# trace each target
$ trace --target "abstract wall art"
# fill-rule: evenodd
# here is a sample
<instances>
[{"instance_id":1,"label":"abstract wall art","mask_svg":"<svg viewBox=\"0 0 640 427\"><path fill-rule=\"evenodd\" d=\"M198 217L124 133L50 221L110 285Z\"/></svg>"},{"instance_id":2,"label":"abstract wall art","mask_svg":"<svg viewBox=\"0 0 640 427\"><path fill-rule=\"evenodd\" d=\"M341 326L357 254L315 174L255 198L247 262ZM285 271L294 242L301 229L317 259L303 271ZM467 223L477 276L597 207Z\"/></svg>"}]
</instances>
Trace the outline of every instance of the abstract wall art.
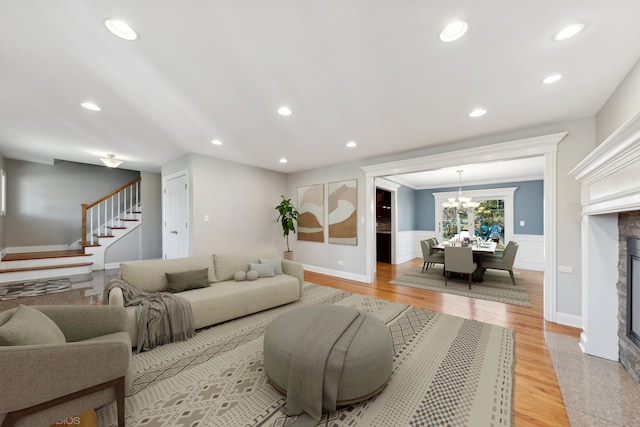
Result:
<instances>
[{"instance_id":1,"label":"abstract wall art","mask_svg":"<svg viewBox=\"0 0 640 427\"><path fill-rule=\"evenodd\" d=\"M298 240L305 241L324 242L324 184L317 184L308 186L298 187L298 209L299 213L298 218Z\"/></svg>"},{"instance_id":2,"label":"abstract wall art","mask_svg":"<svg viewBox=\"0 0 640 427\"><path fill-rule=\"evenodd\" d=\"M352 245L357 245L357 179L352 179L336 182L332 182L328 184L328 201L329 223L329 243Z\"/></svg>"}]
</instances>

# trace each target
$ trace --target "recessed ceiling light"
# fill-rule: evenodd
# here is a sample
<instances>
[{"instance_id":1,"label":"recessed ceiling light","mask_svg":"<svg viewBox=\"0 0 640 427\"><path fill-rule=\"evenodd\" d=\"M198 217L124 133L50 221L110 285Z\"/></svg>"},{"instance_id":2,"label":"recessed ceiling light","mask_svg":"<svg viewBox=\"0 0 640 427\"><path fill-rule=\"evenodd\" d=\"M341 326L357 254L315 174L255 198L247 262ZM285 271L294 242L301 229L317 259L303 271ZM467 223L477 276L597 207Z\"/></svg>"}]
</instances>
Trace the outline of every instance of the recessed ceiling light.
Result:
<instances>
[{"instance_id":1,"label":"recessed ceiling light","mask_svg":"<svg viewBox=\"0 0 640 427\"><path fill-rule=\"evenodd\" d=\"M554 40L559 41L565 40L572 37L576 35L584 29L584 24L574 24L564 28L560 31L554 36Z\"/></svg>"},{"instance_id":2,"label":"recessed ceiling light","mask_svg":"<svg viewBox=\"0 0 640 427\"><path fill-rule=\"evenodd\" d=\"M469 113L469 117L476 118L474 117L479 117L485 115L487 112L487 110L482 108L478 108Z\"/></svg>"},{"instance_id":3,"label":"recessed ceiling light","mask_svg":"<svg viewBox=\"0 0 640 427\"><path fill-rule=\"evenodd\" d=\"M214 145L215 145L219 146L223 144L220 140L216 139L215 139L210 142Z\"/></svg>"},{"instance_id":4,"label":"recessed ceiling light","mask_svg":"<svg viewBox=\"0 0 640 427\"><path fill-rule=\"evenodd\" d=\"M457 40L465 34L468 28L467 23L462 21L456 21L449 24L444 28L440 34L440 39L445 42L449 42Z\"/></svg>"},{"instance_id":5,"label":"recessed ceiling light","mask_svg":"<svg viewBox=\"0 0 640 427\"><path fill-rule=\"evenodd\" d=\"M285 116L289 116L292 114L292 110L289 107L285 106L281 106L277 111L280 115Z\"/></svg>"},{"instance_id":6,"label":"recessed ceiling light","mask_svg":"<svg viewBox=\"0 0 640 427\"><path fill-rule=\"evenodd\" d=\"M80 104L83 108L93 111L101 111L101 108L97 105L95 103L89 102L84 102Z\"/></svg>"},{"instance_id":7,"label":"recessed ceiling light","mask_svg":"<svg viewBox=\"0 0 640 427\"><path fill-rule=\"evenodd\" d=\"M105 20L105 25L108 30L115 35L125 40L130 40L128 41L136 40L138 37L137 33L132 29L129 25L122 21L113 19Z\"/></svg>"},{"instance_id":8,"label":"recessed ceiling light","mask_svg":"<svg viewBox=\"0 0 640 427\"><path fill-rule=\"evenodd\" d=\"M286 158L282 158L278 161L281 163L288 163L288 160Z\"/></svg>"},{"instance_id":9,"label":"recessed ceiling light","mask_svg":"<svg viewBox=\"0 0 640 427\"><path fill-rule=\"evenodd\" d=\"M345 145L349 148L355 148L357 145L358 144L354 141L350 141Z\"/></svg>"},{"instance_id":10,"label":"recessed ceiling light","mask_svg":"<svg viewBox=\"0 0 640 427\"><path fill-rule=\"evenodd\" d=\"M559 81L562 77L562 75L560 74L552 74L554 75L550 75L543 79L543 83L548 84L550 84Z\"/></svg>"}]
</instances>

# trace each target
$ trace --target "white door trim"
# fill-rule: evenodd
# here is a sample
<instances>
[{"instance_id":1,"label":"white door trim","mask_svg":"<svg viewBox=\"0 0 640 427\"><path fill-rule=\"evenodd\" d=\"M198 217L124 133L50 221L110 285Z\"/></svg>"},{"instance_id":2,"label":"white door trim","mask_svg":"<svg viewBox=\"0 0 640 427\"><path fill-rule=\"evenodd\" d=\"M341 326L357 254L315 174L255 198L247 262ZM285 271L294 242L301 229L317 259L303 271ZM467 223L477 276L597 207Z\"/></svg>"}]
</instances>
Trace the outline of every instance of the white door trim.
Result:
<instances>
[{"instance_id":1,"label":"white door trim","mask_svg":"<svg viewBox=\"0 0 640 427\"><path fill-rule=\"evenodd\" d=\"M544 183L544 237L545 256L544 287L544 318L549 321L556 321L556 199L556 158L557 144L566 136L567 131L553 134L481 146L472 148L361 167L365 174L365 201L369 204L365 212L365 249L366 257L365 264L367 281L372 282L375 277L376 269L374 248L375 244L375 177L423 171L468 164L471 158L476 162L481 162L543 156L545 160Z\"/></svg>"}]
</instances>

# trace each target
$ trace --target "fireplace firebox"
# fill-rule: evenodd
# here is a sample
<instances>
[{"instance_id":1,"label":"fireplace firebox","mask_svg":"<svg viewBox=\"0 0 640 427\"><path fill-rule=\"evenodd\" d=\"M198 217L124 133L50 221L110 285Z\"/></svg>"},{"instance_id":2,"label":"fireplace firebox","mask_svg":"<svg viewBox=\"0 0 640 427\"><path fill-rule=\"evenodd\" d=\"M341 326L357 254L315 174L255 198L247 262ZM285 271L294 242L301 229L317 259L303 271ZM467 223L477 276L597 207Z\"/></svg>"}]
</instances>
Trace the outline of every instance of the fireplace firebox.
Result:
<instances>
[{"instance_id":1,"label":"fireplace firebox","mask_svg":"<svg viewBox=\"0 0 640 427\"><path fill-rule=\"evenodd\" d=\"M629 339L640 349L640 239L628 238L627 241L627 307L626 334Z\"/></svg>"}]
</instances>

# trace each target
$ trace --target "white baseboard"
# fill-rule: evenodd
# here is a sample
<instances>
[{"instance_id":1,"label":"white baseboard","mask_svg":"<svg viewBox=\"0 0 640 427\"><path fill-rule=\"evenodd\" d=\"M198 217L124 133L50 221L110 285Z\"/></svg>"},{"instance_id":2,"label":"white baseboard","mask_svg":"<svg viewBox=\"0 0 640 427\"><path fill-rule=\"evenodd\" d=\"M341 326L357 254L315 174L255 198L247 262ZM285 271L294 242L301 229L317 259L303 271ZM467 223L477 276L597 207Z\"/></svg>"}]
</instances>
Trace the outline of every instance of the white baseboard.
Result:
<instances>
[{"instance_id":1,"label":"white baseboard","mask_svg":"<svg viewBox=\"0 0 640 427\"><path fill-rule=\"evenodd\" d=\"M581 316L559 312L556 312L556 323L562 324L568 326L574 327L582 329L583 325L582 316Z\"/></svg>"},{"instance_id":2,"label":"white baseboard","mask_svg":"<svg viewBox=\"0 0 640 427\"><path fill-rule=\"evenodd\" d=\"M333 276L345 279L357 281L367 283L366 275L362 274L358 274L331 269L305 264L303 264L304 269L313 272L321 274Z\"/></svg>"}]
</instances>

